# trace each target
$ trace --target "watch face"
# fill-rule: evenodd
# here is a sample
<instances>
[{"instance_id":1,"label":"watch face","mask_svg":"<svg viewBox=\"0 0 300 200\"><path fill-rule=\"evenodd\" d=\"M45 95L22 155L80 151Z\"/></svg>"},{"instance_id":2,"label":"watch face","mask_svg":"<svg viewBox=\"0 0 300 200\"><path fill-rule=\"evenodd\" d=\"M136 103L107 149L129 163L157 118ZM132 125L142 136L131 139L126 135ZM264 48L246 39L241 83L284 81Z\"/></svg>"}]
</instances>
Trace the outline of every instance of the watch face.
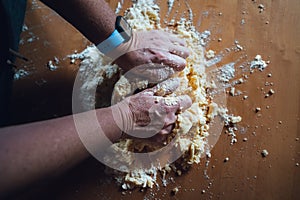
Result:
<instances>
[{"instance_id":1,"label":"watch face","mask_svg":"<svg viewBox=\"0 0 300 200\"><path fill-rule=\"evenodd\" d=\"M116 28L123 37L124 37L126 43L131 37L132 35L132 30L129 24L128 23L123 17L119 16L118 15L116 22Z\"/></svg>"}]
</instances>

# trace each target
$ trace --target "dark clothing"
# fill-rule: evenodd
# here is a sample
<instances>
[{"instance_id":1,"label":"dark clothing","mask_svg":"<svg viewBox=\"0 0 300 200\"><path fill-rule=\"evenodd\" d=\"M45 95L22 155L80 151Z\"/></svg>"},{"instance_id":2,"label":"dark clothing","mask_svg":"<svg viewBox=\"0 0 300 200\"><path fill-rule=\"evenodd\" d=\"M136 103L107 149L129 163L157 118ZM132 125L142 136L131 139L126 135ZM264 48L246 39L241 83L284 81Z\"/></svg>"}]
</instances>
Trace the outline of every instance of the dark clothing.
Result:
<instances>
[{"instance_id":1,"label":"dark clothing","mask_svg":"<svg viewBox=\"0 0 300 200\"><path fill-rule=\"evenodd\" d=\"M9 112L11 92L12 87L13 75L14 73L12 67L7 64L7 60L9 60L13 63L15 59L13 55L9 53L9 48L18 51L20 35L24 21L25 12L26 8L26 0L0 0L0 22L1 26L0 37L0 126L8 125L9 119Z\"/></svg>"}]
</instances>

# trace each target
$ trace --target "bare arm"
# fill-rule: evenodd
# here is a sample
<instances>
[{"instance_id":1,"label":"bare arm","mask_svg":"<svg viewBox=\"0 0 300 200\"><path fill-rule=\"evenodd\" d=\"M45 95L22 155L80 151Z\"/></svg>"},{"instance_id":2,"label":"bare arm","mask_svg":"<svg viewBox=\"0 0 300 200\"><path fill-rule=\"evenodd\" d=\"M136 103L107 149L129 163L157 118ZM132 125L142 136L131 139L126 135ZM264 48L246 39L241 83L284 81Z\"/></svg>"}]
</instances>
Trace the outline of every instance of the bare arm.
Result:
<instances>
[{"instance_id":1,"label":"bare arm","mask_svg":"<svg viewBox=\"0 0 300 200\"><path fill-rule=\"evenodd\" d=\"M136 38L137 34L133 34L132 42L141 48L129 47L125 47L129 49L134 49L134 51L127 53L116 60L116 63L126 71L136 66L148 63L156 63L160 64L163 63L175 69L175 71L180 71L185 68L186 62L185 58L189 56L189 51L185 46L185 42L182 40L169 33L161 31L154 31L147 33L140 33ZM92 42L96 45L108 38L115 29L116 15L105 0L41 0L47 5L58 13L74 26ZM150 50L146 48L151 46L155 46L155 49ZM131 46L132 43L128 42L127 45Z\"/></svg>"},{"instance_id":2,"label":"bare arm","mask_svg":"<svg viewBox=\"0 0 300 200\"><path fill-rule=\"evenodd\" d=\"M61 118L0 129L0 197L11 192L23 187L28 186L36 181L58 175L88 157L90 155L82 144L75 125L73 115ZM179 79L170 79L154 87L127 98L119 103L113 106L96 110L94 116L94 111L87 112L74 115L75 118L79 117L83 119L80 123L83 128L80 132L81 137L87 138L89 147L91 147L98 152L106 149L108 144L104 141L107 136L111 141L115 141L121 137L121 129L127 132L136 131L143 134L153 132L153 127L144 126L151 122L150 114L155 122L164 125L156 130L161 132L152 139L159 140L171 131L176 119L175 113L179 110L184 110L191 106L191 99L187 96L174 97L174 104L170 105L165 103L164 97L155 95L164 88L167 93L173 92L179 85ZM94 124L99 123L101 130ZM150 111L154 106L158 109ZM93 120L95 115L97 121ZM158 124L154 123L154 128Z\"/></svg>"},{"instance_id":3,"label":"bare arm","mask_svg":"<svg viewBox=\"0 0 300 200\"><path fill-rule=\"evenodd\" d=\"M116 15L109 6L105 0L41 0L43 2L57 12L74 26L82 33L92 42L95 44L98 44L108 38L115 29L115 25Z\"/></svg>"},{"instance_id":4,"label":"bare arm","mask_svg":"<svg viewBox=\"0 0 300 200\"><path fill-rule=\"evenodd\" d=\"M57 175L78 163L88 157L88 153L81 142L76 130L72 116L69 116L61 118L12 127L9 127L0 129L0 197L5 193L21 188L34 182L41 179ZM55 10L83 33L93 43L98 44L107 38L114 30L116 16L104 0L42 0L49 6ZM97 110L97 117L101 126L107 137L114 141L120 137L121 131L114 122L110 107ZM160 120L165 123L163 134L169 133L172 129L172 125L176 119L175 114L180 107L180 101L189 102L183 107L189 107L191 103L189 98L185 97L184 99L178 100L179 104L166 110L170 111L169 119ZM125 120L121 118L128 118L138 122L137 115L125 113L121 110L120 120ZM149 100L149 109L155 102L155 98L144 94L143 97ZM156 55L150 58L159 63L166 61L165 56L160 56L158 60ZM136 106L140 109L145 109L143 111L136 109L139 113L141 112L148 115L148 111L145 106ZM88 119L86 133L88 138L90 133L98 133L97 130L89 130ZM100 140L95 140L95 146L100 148L105 148ZM132 98L131 106L142 102L136 101L140 98ZM136 60L136 55L131 58L125 61L128 62ZM176 62L179 66L185 65L185 61ZM123 121L124 125L131 122ZM130 67L135 64L134 61ZM99 137L105 137L103 134ZM142 60L149 60L148 58Z\"/></svg>"},{"instance_id":5,"label":"bare arm","mask_svg":"<svg viewBox=\"0 0 300 200\"><path fill-rule=\"evenodd\" d=\"M13 190L27 186L36 181L41 179L54 177L75 165L89 156L89 154L81 142L75 127L72 115L61 118L39 122L0 129L0 196ZM112 119L111 108L105 108L103 109L97 110L97 117L102 128L106 135L112 140L116 140L120 135L120 131ZM106 148L97 140L93 145L99 146L99 149ZM88 130L87 128L86 133L87 135L96 130ZM94 127L89 125L89 121L87 121L87 127ZM106 136L99 134L101 138ZM84 115L85 113L77 115Z\"/></svg>"}]
</instances>

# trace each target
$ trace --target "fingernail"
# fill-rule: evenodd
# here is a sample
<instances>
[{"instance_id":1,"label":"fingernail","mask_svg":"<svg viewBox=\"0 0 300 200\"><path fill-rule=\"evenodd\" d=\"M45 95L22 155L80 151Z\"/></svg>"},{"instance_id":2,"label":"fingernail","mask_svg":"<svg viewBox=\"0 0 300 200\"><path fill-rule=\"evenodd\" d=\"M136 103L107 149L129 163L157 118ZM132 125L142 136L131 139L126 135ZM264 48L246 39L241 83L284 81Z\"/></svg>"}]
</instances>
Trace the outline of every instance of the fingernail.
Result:
<instances>
[{"instance_id":1,"label":"fingernail","mask_svg":"<svg viewBox=\"0 0 300 200\"><path fill-rule=\"evenodd\" d=\"M180 106L179 110L182 111L186 110L188 108L192 105L192 101L190 97L188 95L184 95L179 97L178 96L178 101L179 99Z\"/></svg>"}]
</instances>

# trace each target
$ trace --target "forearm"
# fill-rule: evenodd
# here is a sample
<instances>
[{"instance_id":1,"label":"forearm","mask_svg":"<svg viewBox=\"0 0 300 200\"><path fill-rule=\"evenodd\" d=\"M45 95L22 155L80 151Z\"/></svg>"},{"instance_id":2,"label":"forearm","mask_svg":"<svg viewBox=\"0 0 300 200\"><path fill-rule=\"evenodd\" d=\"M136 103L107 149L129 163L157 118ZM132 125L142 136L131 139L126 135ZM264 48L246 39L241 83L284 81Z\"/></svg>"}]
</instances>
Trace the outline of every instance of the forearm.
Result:
<instances>
[{"instance_id":1,"label":"forearm","mask_svg":"<svg viewBox=\"0 0 300 200\"><path fill-rule=\"evenodd\" d=\"M35 181L55 176L63 172L89 156L78 135L72 115L62 118L12 127L9 127L0 129L0 195L29 185ZM120 132L117 126L113 123L110 108L97 110L98 120L103 131L110 139L115 140L120 136ZM101 138L106 137L101 132L97 132L100 139L90 141L95 141L94 146L99 146L99 150L105 148L101 142ZM87 121L86 126L91 128L86 130L83 134L89 136L92 132L99 131ZM78 114L79 116L84 114Z\"/></svg>"},{"instance_id":2,"label":"forearm","mask_svg":"<svg viewBox=\"0 0 300 200\"><path fill-rule=\"evenodd\" d=\"M116 14L114 13L105 0L41 0L43 2L57 12L74 26L89 39L93 43L97 44L103 41L110 36L110 34L114 31L115 27Z\"/></svg>"}]
</instances>

